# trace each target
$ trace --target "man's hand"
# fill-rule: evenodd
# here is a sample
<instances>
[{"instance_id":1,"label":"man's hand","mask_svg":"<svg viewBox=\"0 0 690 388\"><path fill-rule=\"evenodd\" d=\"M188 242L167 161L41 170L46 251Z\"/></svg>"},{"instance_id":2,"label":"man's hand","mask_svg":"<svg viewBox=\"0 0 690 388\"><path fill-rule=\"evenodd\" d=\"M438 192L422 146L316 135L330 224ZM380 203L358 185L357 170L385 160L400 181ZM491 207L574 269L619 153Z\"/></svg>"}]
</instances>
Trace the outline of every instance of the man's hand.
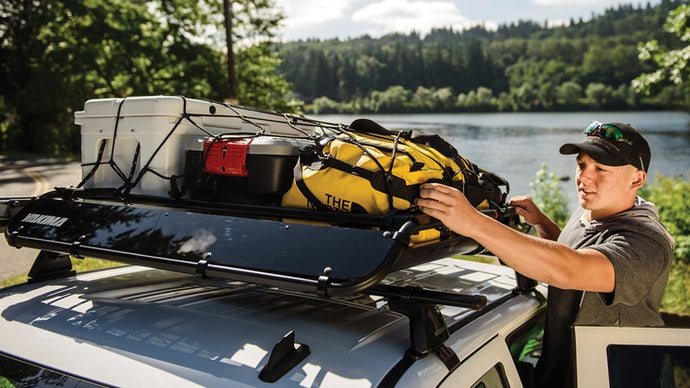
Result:
<instances>
[{"instance_id":1,"label":"man's hand","mask_svg":"<svg viewBox=\"0 0 690 388\"><path fill-rule=\"evenodd\" d=\"M509 205L514 206L516 213L524 218L526 222L530 224L535 226L543 224L548 217L539 209L533 201L531 197L527 196L517 196L510 199Z\"/></svg>"},{"instance_id":2,"label":"man's hand","mask_svg":"<svg viewBox=\"0 0 690 388\"><path fill-rule=\"evenodd\" d=\"M472 231L473 217L482 216L470 203L461 191L456 188L437 183L425 183L420 186L420 198L414 201L422 212L441 221L445 226L457 233L463 235L470 237Z\"/></svg>"},{"instance_id":3,"label":"man's hand","mask_svg":"<svg viewBox=\"0 0 690 388\"><path fill-rule=\"evenodd\" d=\"M526 222L535 227L540 237L552 240L556 240L560 234L560 228L545 214L540 210L529 196L517 196L510 199L509 205L514 206L517 214L523 217Z\"/></svg>"}]
</instances>

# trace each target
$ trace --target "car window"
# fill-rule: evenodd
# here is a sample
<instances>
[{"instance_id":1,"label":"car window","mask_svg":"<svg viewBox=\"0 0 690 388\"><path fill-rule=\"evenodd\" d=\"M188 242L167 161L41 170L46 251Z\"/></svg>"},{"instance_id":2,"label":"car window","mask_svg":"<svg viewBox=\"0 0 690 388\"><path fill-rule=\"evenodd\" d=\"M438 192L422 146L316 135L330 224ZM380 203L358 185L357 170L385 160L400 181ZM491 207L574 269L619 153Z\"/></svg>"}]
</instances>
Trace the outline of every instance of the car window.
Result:
<instances>
[{"instance_id":1,"label":"car window","mask_svg":"<svg viewBox=\"0 0 690 388\"><path fill-rule=\"evenodd\" d=\"M541 356L545 318L545 314L541 313L521 326L506 337L506 343L509 349L517 371L523 386L530 387L534 385L534 369L538 361Z\"/></svg>"},{"instance_id":2,"label":"car window","mask_svg":"<svg viewBox=\"0 0 690 388\"><path fill-rule=\"evenodd\" d=\"M690 387L690 348L679 346L635 345L609 345L606 352L609 366L610 388L619 388L635 386L643 387Z\"/></svg>"},{"instance_id":3,"label":"car window","mask_svg":"<svg viewBox=\"0 0 690 388\"><path fill-rule=\"evenodd\" d=\"M100 387L102 386L81 379L48 369L4 355L0 355L0 387L62 387L71 388Z\"/></svg>"},{"instance_id":4,"label":"car window","mask_svg":"<svg viewBox=\"0 0 690 388\"><path fill-rule=\"evenodd\" d=\"M506 341L511 353L512 358L516 361L520 361L529 363L535 365L541 355L544 327L544 320L542 315L537 319L531 320L507 337Z\"/></svg>"},{"instance_id":5,"label":"car window","mask_svg":"<svg viewBox=\"0 0 690 388\"><path fill-rule=\"evenodd\" d=\"M500 388L507 387L507 384L505 382L505 375L503 371L503 366L499 363L489 370L476 382L472 386L472 388Z\"/></svg>"},{"instance_id":6,"label":"car window","mask_svg":"<svg viewBox=\"0 0 690 388\"><path fill-rule=\"evenodd\" d=\"M443 388L467 387L498 388L513 386L519 386L520 377L514 365L504 337L497 335L463 360L459 367L452 371L439 386Z\"/></svg>"}]
</instances>

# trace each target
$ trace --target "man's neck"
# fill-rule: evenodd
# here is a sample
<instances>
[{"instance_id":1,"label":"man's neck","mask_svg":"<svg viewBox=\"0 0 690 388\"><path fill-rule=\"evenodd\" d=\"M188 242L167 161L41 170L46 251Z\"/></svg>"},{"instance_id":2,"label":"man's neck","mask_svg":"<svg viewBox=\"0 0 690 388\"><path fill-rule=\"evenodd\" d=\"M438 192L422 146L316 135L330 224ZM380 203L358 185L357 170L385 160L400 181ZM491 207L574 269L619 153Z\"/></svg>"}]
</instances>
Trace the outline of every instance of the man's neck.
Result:
<instances>
[{"instance_id":1,"label":"man's neck","mask_svg":"<svg viewBox=\"0 0 690 388\"><path fill-rule=\"evenodd\" d=\"M585 209L584 215L587 221L591 222L596 220L600 220L623 212L632 209L635 203L634 197L631 201L625 201L623 205L619 206L614 209L609 209L593 210Z\"/></svg>"}]
</instances>

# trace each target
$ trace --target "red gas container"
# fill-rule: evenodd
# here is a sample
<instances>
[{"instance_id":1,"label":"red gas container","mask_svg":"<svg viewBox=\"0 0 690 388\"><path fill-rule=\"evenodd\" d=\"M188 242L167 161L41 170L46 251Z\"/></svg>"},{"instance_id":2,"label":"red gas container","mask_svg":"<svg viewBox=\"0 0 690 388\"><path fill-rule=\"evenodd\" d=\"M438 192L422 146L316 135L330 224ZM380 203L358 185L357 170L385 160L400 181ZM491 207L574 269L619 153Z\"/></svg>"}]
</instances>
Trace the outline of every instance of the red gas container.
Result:
<instances>
[{"instance_id":1,"label":"red gas container","mask_svg":"<svg viewBox=\"0 0 690 388\"><path fill-rule=\"evenodd\" d=\"M208 138L204 144L204 154L205 158L204 167L204 172L215 175L248 177L248 171L246 162L248 150L252 140L244 138L240 139L224 139Z\"/></svg>"},{"instance_id":2,"label":"red gas container","mask_svg":"<svg viewBox=\"0 0 690 388\"><path fill-rule=\"evenodd\" d=\"M232 137L219 137L211 138L198 136L188 139L185 149L185 170L183 184L188 198L198 200L239 203L264 204L272 204L279 205L283 194L290 188L293 181L293 171L297 161L300 148L314 142L307 139L272 135L240 138Z\"/></svg>"}]
</instances>

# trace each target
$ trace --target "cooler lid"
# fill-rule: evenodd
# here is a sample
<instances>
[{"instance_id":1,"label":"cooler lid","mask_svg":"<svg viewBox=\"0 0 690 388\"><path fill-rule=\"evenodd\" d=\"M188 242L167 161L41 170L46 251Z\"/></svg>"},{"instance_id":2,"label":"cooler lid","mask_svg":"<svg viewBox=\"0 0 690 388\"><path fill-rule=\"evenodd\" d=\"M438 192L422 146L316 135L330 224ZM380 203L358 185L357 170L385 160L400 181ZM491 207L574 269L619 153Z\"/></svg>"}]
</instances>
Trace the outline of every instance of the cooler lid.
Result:
<instances>
[{"instance_id":1,"label":"cooler lid","mask_svg":"<svg viewBox=\"0 0 690 388\"><path fill-rule=\"evenodd\" d=\"M312 143L309 139L299 138L264 136L253 137L247 153L251 155L294 156L298 156L300 148ZM191 136L187 141L185 145L185 150L203 152L205 140L209 137L201 136Z\"/></svg>"},{"instance_id":2,"label":"cooler lid","mask_svg":"<svg viewBox=\"0 0 690 388\"><path fill-rule=\"evenodd\" d=\"M276 137L268 136L260 136L253 140L249 147L248 153L251 155L272 155L295 156L299 155L299 149L312 142L310 140L299 138Z\"/></svg>"}]
</instances>

